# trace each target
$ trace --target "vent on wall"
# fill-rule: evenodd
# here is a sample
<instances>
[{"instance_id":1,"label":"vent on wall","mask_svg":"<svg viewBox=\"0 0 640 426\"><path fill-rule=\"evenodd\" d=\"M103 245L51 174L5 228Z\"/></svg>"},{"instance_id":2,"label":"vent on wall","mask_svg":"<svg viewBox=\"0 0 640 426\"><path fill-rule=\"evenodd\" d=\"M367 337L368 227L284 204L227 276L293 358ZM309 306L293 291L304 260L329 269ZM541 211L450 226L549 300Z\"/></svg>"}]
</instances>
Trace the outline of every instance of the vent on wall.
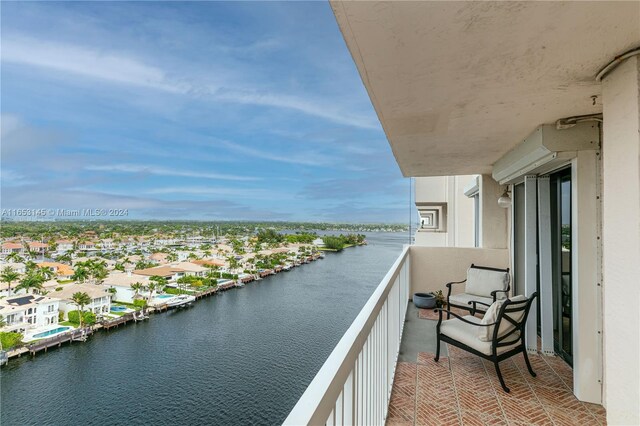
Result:
<instances>
[{"instance_id":1,"label":"vent on wall","mask_svg":"<svg viewBox=\"0 0 640 426\"><path fill-rule=\"evenodd\" d=\"M538 174L547 172L576 156L576 152L582 150L599 150L599 125L594 122L584 122L567 129L559 130L553 125L543 125L539 127L528 137L497 161L493 167L492 177L502 185L516 183L528 174Z\"/></svg>"}]
</instances>

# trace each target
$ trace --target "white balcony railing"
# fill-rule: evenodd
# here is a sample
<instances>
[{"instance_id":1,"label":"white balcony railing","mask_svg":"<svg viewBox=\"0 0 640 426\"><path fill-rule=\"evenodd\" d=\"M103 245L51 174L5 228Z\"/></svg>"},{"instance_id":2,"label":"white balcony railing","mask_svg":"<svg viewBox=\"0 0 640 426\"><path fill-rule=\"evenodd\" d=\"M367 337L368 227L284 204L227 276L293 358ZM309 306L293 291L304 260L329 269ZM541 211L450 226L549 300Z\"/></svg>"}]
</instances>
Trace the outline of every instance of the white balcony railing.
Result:
<instances>
[{"instance_id":1,"label":"white balcony railing","mask_svg":"<svg viewBox=\"0 0 640 426\"><path fill-rule=\"evenodd\" d=\"M284 425L318 425L322 424L335 425L381 425L385 422L396 366L409 296L410 280L409 247L405 247L401 254L332 352L285 421Z\"/></svg>"}]
</instances>

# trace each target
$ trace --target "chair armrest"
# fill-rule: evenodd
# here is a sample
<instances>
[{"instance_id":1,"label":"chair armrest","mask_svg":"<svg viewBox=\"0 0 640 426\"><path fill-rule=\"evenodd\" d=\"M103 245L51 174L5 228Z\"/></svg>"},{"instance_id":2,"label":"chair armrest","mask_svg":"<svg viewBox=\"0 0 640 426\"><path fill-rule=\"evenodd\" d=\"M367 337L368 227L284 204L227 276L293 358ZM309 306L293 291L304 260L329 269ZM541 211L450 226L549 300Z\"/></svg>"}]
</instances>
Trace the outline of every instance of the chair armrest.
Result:
<instances>
[{"instance_id":1,"label":"chair armrest","mask_svg":"<svg viewBox=\"0 0 640 426\"><path fill-rule=\"evenodd\" d=\"M451 288L452 285L455 284L459 284L464 283L468 280L465 279L465 280L457 282L450 282L446 284L446 287Z\"/></svg>"},{"instance_id":2,"label":"chair armrest","mask_svg":"<svg viewBox=\"0 0 640 426\"><path fill-rule=\"evenodd\" d=\"M477 305L482 305L488 307L492 306L483 302L473 300L468 302L469 305L472 305L472 315L475 315L477 309Z\"/></svg>"},{"instance_id":3,"label":"chair armrest","mask_svg":"<svg viewBox=\"0 0 640 426\"><path fill-rule=\"evenodd\" d=\"M483 302L477 301L471 300L473 301L469 301L468 304L472 305L478 304L483 305L489 307L492 305Z\"/></svg>"},{"instance_id":4,"label":"chair armrest","mask_svg":"<svg viewBox=\"0 0 640 426\"><path fill-rule=\"evenodd\" d=\"M505 290L495 290L490 293L492 297L494 302L497 300L497 293L501 292L506 294L509 292L510 288L509 287Z\"/></svg>"},{"instance_id":5,"label":"chair armrest","mask_svg":"<svg viewBox=\"0 0 640 426\"><path fill-rule=\"evenodd\" d=\"M439 312L440 319L438 323L438 327L440 324L440 322L442 318L442 311L446 312L451 315L464 322L475 326L486 327L490 326L494 326L498 323L482 324L481 324L469 321L458 315L450 311L445 310L438 308L434 310Z\"/></svg>"},{"instance_id":6,"label":"chair armrest","mask_svg":"<svg viewBox=\"0 0 640 426\"><path fill-rule=\"evenodd\" d=\"M451 294L452 290L452 285L457 284L461 284L466 282L467 280L466 278L465 280L456 282L450 282L446 284L447 290L448 288L447 299L447 305Z\"/></svg>"}]
</instances>

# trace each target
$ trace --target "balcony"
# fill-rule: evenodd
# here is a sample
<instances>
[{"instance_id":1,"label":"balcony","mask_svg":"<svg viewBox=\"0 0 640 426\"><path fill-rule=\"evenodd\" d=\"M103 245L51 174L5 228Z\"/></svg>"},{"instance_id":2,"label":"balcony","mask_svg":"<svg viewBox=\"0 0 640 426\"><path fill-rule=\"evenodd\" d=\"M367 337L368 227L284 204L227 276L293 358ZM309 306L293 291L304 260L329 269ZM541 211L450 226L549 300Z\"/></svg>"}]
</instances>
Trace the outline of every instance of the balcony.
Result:
<instances>
[{"instance_id":1,"label":"balcony","mask_svg":"<svg viewBox=\"0 0 640 426\"><path fill-rule=\"evenodd\" d=\"M502 391L493 366L474 356L458 349L445 346L439 363L432 360L435 347L435 317L433 311L419 310L407 301L413 292L441 289L448 278L461 276L470 263L500 265L508 262L508 251L498 249L440 248L411 246L405 248L322 367L285 421L285 425L319 424L388 425L551 424L606 424L605 412L602 406L580 402L573 394L573 373L570 367L559 358L532 354L530 358L538 377L529 377L522 356L516 356L501 363L502 372L511 389L509 394Z\"/></svg>"}]
</instances>

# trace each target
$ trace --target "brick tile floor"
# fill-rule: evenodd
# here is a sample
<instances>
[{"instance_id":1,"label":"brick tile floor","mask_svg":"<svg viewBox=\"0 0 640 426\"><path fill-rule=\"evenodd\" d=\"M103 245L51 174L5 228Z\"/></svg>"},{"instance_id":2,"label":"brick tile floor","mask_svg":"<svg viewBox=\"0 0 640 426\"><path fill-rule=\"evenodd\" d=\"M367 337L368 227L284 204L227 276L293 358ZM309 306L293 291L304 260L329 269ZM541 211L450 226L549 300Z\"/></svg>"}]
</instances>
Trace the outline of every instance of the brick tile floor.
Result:
<instances>
[{"instance_id":1,"label":"brick tile floor","mask_svg":"<svg viewBox=\"0 0 640 426\"><path fill-rule=\"evenodd\" d=\"M533 378L528 373L522 355L517 355L501 363L501 370L511 393L506 393L502 390L493 365L457 348L449 346L449 358L442 357L437 364L433 359L433 353L419 353L416 364L403 362L398 364L387 419L387 425L556 425L606 425L606 413L602 406L579 402L572 393L572 369L560 358L537 355L530 355L530 360L537 377Z\"/></svg>"}]
</instances>

